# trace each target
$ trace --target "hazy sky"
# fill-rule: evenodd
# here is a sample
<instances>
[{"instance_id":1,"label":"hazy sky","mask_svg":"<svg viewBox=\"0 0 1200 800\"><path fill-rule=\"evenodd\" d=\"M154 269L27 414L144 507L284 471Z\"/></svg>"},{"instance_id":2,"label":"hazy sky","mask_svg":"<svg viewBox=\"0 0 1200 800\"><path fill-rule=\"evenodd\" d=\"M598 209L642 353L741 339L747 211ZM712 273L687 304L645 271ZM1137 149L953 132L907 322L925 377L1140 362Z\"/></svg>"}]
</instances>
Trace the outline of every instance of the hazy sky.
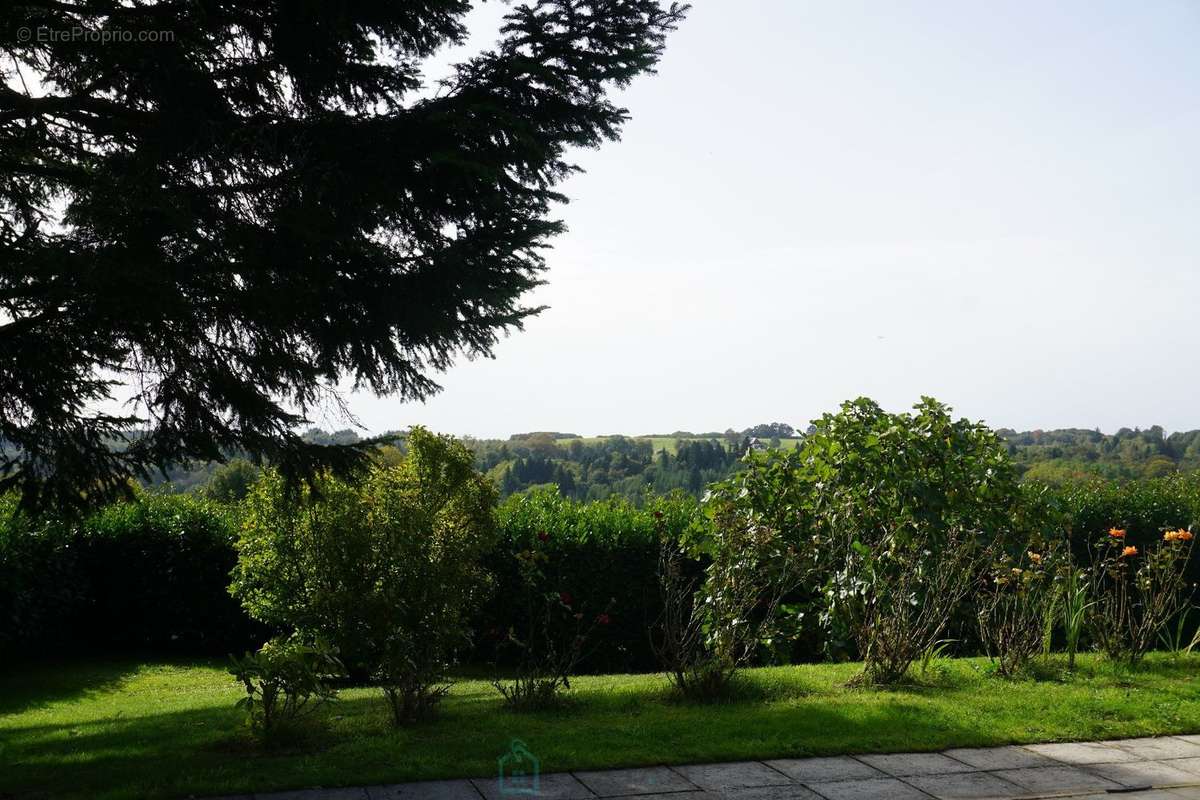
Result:
<instances>
[{"instance_id":1,"label":"hazy sky","mask_svg":"<svg viewBox=\"0 0 1200 800\"><path fill-rule=\"evenodd\" d=\"M1164 426L1169 430L1200 428L1197 298L1200 281L1200 2L809 2L801 0L700 0L669 45L658 75L643 78L620 97L632 116L621 141L577 156L586 171L563 187L573 201L560 212L570 229L548 254L548 284L528 300L552 307L498 347L495 360L463 361L441 378L445 392L424 404L355 394L350 406L369 430L378 431L420 423L441 431L488 436L549 429L590 434L722 429L778 420L800 426L846 399L865 394L896 411L929 393L967 416L1014 428ZM491 2L473 16L476 44L490 40L503 7Z\"/></svg>"}]
</instances>

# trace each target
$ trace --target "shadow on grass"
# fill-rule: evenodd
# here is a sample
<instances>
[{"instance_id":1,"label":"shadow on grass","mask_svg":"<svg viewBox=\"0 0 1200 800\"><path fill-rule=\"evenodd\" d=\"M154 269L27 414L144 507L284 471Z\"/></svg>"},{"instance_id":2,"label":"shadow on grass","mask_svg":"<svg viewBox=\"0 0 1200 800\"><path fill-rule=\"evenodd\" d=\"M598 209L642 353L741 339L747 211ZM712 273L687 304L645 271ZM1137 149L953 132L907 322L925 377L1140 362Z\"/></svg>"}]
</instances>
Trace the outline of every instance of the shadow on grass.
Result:
<instances>
[{"instance_id":1,"label":"shadow on grass","mask_svg":"<svg viewBox=\"0 0 1200 800\"><path fill-rule=\"evenodd\" d=\"M990 746L1038 737L1095 738L1178 724L1178 709L1195 702L1195 663L1154 661L1142 674L1175 681L1150 687L1111 719L1079 720L1108 706L1111 693L1095 694L1089 686L1051 687L1043 712L1004 695L1010 687L1026 698L1039 694L1039 681L995 682L972 664L932 683L880 689L846 690L818 682L815 670L793 675L789 688L787 671L755 671L743 676L750 685L737 699L704 705L668 701L666 679L613 689L614 681L581 681L565 708L527 713L506 712L488 687L473 683L450 697L435 720L402 730L390 730L383 701L373 692L361 691L323 709L315 727L283 746L258 744L246 731L242 715L231 704L77 723L9 725L0 755L0 794L93 798L173 797L491 775L512 738L520 738L540 757L543 772L697 762L937 749L952 746ZM1076 675L1081 684L1093 681L1111 690L1115 683L1104 665L1088 666ZM73 690L86 692L96 687L85 681Z\"/></svg>"},{"instance_id":2,"label":"shadow on grass","mask_svg":"<svg viewBox=\"0 0 1200 800\"><path fill-rule=\"evenodd\" d=\"M621 715L595 709L582 699L574 707L523 714L488 714L453 707L433 722L398 731L387 729L383 705L374 698L364 697L334 704L295 737L264 744L249 736L239 714L230 709L193 710L65 725L38 725L11 729L15 744L0 751L0 791L49 797L152 798L398 782L436 778L488 776L513 737L530 742L546 771L804 755L829 752L821 745L822 731L838 731L835 750L854 740L865 751L902 744L889 718L921 718L947 736L962 736L949 720L900 702L850 718L829 707L807 709L799 721L793 709L734 702L713 706L659 706L649 723L634 729L621 725ZM875 737L882 729L892 736Z\"/></svg>"}]
</instances>

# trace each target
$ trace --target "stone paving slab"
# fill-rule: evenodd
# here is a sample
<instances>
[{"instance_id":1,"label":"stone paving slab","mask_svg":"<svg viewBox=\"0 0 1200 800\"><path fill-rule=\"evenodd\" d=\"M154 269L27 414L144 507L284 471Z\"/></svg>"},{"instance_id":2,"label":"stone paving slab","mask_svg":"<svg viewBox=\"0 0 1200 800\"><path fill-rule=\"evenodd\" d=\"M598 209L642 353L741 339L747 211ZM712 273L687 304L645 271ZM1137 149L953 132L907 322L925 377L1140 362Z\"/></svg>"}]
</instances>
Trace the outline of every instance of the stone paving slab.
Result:
<instances>
[{"instance_id":1,"label":"stone paving slab","mask_svg":"<svg viewBox=\"0 0 1200 800\"><path fill-rule=\"evenodd\" d=\"M785 784L768 786L731 789L716 792L715 796L724 800L824 800L821 796L801 784ZM677 794L663 800L692 800L692 794L681 795Z\"/></svg>"},{"instance_id":2,"label":"stone paving slab","mask_svg":"<svg viewBox=\"0 0 1200 800\"><path fill-rule=\"evenodd\" d=\"M1022 788L990 773L984 772L970 772L938 775L914 776L907 778L906 782L925 792L938 800L1001 800L1022 795L1026 793Z\"/></svg>"},{"instance_id":3,"label":"stone paving slab","mask_svg":"<svg viewBox=\"0 0 1200 800\"><path fill-rule=\"evenodd\" d=\"M828 800L928 800L930 796L897 778L878 778L876 779L854 780L813 784L809 787Z\"/></svg>"},{"instance_id":4,"label":"stone paving slab","mask_svg":"<svg viewBox=\"0 0 1200 800\"><path fill-rule=\"evenodd\" d=\"M859 760L881 771L897 777L943 774L975 771L970 765L939 753L903 753L899 754L877 754L856 756Z\"/></svg>"},{"instance_id":5,"label":"stone paving slab","mask_svg":"<svg viewBox=\"0 0 1200 800\"><path fill-rule=\"evenodd\" d=\"M600 798L694 791L697 787L680 774L669 768L657 767L596 771L577 771L573 773L578 780Z\"/></svg>"},{"instance_id":6,"label":"stone paving slab","mask_svg":"<svg viewBox=\"0 0 1200 800\"><path fill-rule=\"evenodd\" d=\"M1170 789L1152 789L1116 794L1096 794L1072 797L1068 800L1200 800L1200 788L1174 788Z\"/></svg>"},{"instance_id":7,"label":"stone paving slab","mask_svg":"<svg viewBox=\"0 0 1200 800\"><path fill-rule=\"evenodd\" d=\"M1069 766L1025 768L998 771L993 774L1036 795L1077 794L1123 788L1120 784L1076 767Z\"/></svg>"},{"instance_id":8,"label":"stone paving slab","mask_svg":"<svg viewBox=\"0 0 1200 800\"><path fill-rule=\"evenodd\" d=\"M1175 767L1168 761L1145 761L1134 763L1102 764L1088 766L1082 769L1117 783L1126 788L1142 788L1184 785L1197 782L1197 775Z\"/></svg>"},{"instance_id":9,"label":"stone paving slab","mask_svg":"<svg viewBox=\"0 0 1200 800\"><path fill-rule=\"evenodd\" d=\"M373 786L369 786L365 789L370 800L482 800L481 794L468 779L429 781Z\"/></svg>"},{"instance_id":10,"label":"stone paving slab","mask_svg":"<svg viewBox=\"0 0 1200 800\"><path fill-rule=\"evenodd\" d=\"M725 763L679 766L674 768L676 772L701 789L717 790L778 785L792 783L788 776L759 762L733 762Z\"/></svg>"},{"instance_id":11,"label":"stone paving slab","mask_svg":"<svg viewBox=\"0 0 1200 800\"><path fill-rule=\"evenodd\" d=\"M1105 763L1130 762L1139 760L1137 755L1102 742L1076 742L1074 743L1059 743L1026 745L1025 749L1063 763L1078 765Z\"/></svg>"},{"instance_id":12,"label":"stone paving slab","mask_svg":"<svg viewBox=\"0 0 1200 800\"><path fill-rule=\"evenodd\" d=\"M308 789L287 791L253 795L258 800L369 800L365 787L348 787L346 788Z\"/></svg>"},{"instance_id":13,"label":"stone paving slab","mask_svg":"<svg viewBox=\"0 0 1200 800\"><path fill-rule=\"evenodd\" d=\"M590 790L570 773L552 773L539 776L539 790L537 794L526 794L502 793L498 778L472 779L471 783L479 790L485 800L580 800L596 797Z\"/></svg>"},{"instance_id":14,"label":"stone paving slab","mask_svg":"<svg viewBox=\"0 0 1200 800\"><path fill-rule=\"evenodd\" d=\"M940 753L902 753L789 759L541 774L538 794L502 793L497 778L431 781L363 787L308 789L210 799L215 800L608 800L615 797L624 800L1026 800L1052 797L1079 800L1200 800L1200 735L1148 737L1109 742L1066 743L988 748L956 748Z\"/></svg>"},{"instance_id":15,"label":"stone paving slab","mask_svg":"<svg viewBox=\"0 0 1200 800\"><path fill-rule=\"evenodd\" d=\"M886 774L857 759L846 756L797 759L789 759L771 760L764 763L794 780L805 784L886 777Z\"/></svg>"},{"instance_id":16,"label":"stone paving slab","mask_svg":"<svg viewBox=\"0 0 1200 800\"><path fill-rule=\"evenodd\" d=\"M1135 739L1117 740L1109 743L1142 759L1151 760L1156 760L1192 757L1200 757L1200 744L1189 741L1179 737L1147 737Z\"/></svg>"},{"instance_id":17,"label":"stone paving slab","mask_svg":"<svg viewBox=\"0 0 1200 800\"><path fill-rule=\"evenodd\" d=\"M956 748L944 751L946 755L980 770L989 771L993 770L1051 766L1059 766L1059 762L1020 746L1003 746L990 748Z\"/></svg>"}]
</instances>

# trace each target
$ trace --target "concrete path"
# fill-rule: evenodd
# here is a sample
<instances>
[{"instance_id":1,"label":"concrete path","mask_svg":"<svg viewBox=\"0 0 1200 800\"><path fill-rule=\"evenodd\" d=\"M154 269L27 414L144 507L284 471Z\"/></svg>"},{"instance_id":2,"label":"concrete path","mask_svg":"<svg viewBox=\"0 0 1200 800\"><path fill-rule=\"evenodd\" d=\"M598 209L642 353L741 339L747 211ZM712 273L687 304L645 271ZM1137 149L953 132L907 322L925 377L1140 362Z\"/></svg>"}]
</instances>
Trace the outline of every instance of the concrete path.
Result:
<instances>
[{"instance_id":1,"label":"concrete path","mask_svg":"<svg viewBox=\"0 0 1200 800\"><path fill-rule=\"evenodd\" d=\"M629 798L633 800L931 800L1012 800L1034 798L1069 797L1078 800L1200 800L1200 736L1172 736L1101 742L953 749L938 753L914 753L775 760L546 774L541 774L537 795L504 791L497 777L333 789L315 789L254 795L254 800L594 800L598 798Z\"/></svg>"}]
</instances>

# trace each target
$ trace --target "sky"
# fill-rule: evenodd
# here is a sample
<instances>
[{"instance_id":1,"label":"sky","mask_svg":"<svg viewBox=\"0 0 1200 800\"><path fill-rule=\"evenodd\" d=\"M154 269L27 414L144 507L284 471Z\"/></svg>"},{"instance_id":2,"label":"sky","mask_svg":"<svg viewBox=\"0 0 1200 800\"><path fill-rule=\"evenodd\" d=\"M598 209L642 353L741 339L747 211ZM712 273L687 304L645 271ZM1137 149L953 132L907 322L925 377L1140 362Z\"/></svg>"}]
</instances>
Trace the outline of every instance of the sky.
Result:
<instances>
[{"instance_id":1,"label":"sky","mask_svg":"<svg viewBox=\"0 0 1200 800\"><path fill-rule=\"evenodd\" d=\"M562 185L571 202L556 211L569 227L547 254L547 283L527 299L550 308L497 346L494 359L461 360L439 379L445 390L424 404L354 393L349 408L373 433L418 424L449 433L493 438L535 429L594 434L722 430L778 420L798 426L862 394L897 412L930 394L968 417L1015 429L1165 427L1168 431L1200 428L1197 303L1200 290L1200 2L873 2L786 0L700 0L669 42L657 75L645 76L618 96L631 115L621 141L574 155L585 171ZM492 1L473 14L466 52L492 41L503 6ZM347 427L344 420L316 417L321 427Z\"/></svg>"}]
</instances>

